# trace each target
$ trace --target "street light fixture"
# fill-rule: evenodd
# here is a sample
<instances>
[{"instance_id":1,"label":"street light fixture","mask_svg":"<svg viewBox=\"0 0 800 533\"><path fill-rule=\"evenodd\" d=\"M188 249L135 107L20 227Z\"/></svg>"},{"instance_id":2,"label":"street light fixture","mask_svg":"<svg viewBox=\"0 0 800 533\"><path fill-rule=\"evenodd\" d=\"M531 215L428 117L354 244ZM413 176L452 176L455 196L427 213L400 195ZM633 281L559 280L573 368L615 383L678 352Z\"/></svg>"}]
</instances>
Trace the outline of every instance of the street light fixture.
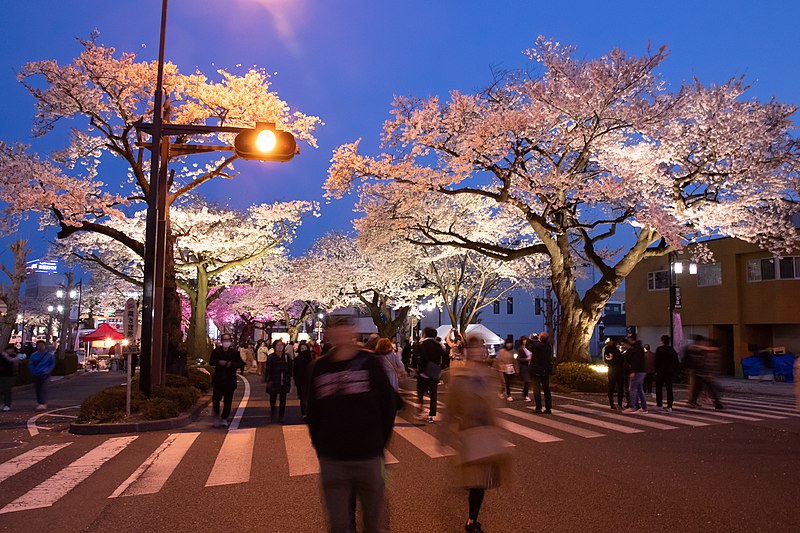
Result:
<instances>
[{"instance_id":1,"label":"street light fixture","mask_svg":"<svg viewBox=\"0 0 800 533\"><path fill-rule=\"evenodd\" d=\"M670 344L675 347L674 339L675 327L675 309L682 309L682 301L680 288L677 284L677 275L684 273L684 266L682 262L677 259L675 252L669 252L668 256L669 266L668 276L669 298L669 330ZM688 273L691 275L697 275L697 263L691 262L688 265Z\"/></svg>"}]
</instances>

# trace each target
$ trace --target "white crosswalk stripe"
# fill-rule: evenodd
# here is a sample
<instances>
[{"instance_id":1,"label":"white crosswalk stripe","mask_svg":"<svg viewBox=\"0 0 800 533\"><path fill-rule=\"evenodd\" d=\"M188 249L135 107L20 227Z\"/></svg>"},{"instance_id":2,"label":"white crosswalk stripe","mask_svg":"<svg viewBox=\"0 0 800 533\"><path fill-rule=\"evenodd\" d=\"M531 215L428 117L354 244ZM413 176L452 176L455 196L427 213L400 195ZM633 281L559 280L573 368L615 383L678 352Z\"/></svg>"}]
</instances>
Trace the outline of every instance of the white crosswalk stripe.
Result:
<instances>
[{"instance_id":1,"label":"white crosswalk stripe","mask_svg":"<svg viewBox=\"0 0 800 533\"><path fill-rule=\"evenodd\" d=\"M649 420L651 418L672 420L666 417L662 417L648 414L646 419L640 416L629 416L606 412L575 405L562 405L563 408L588 414L598 415L615 420L651 428L663 430L667 430L678 429L678 426L669 425ZM701 423L701 425L708 425Z\"/></svg>"},{"instance_id":2,"label":"white crosswalk stripe","mask_svg":"<svg viewBox=\"0 0 800 533\"><path fill-rule=\"evenodd\" d=\"M793 406L779 406L763 402L740 399L729 398L725 399L725 403L748 409L768 409L773 413L790 417L800 417L800 412Z\"/></svg>"},{"instance_id":3,"label":"white crosswalk stripe","mask_svg":"<svg viewBox=\"0 0 800 533\"><path fill-rule=\"evenodd\" d=\"M562 412L564 411L553 410L554 415L590 425L592 425L613 431L628 434L639 433L643 432L643 430L605 421L595 419L585 416Z\"/></svg>"},{"instance_id":4,"label":"white crosswalk stripe","mask_svg":"<svg viewBox=\"0 0 800 533\"><path fill-rule=\"evenodd\" d=\"M556 421L548 418L543 415L535 415L525 412L523 412L509 408L500 408L499 411L505 414L521 418L531 422L572 434L580 436L584 438L593 438L605 436L604 434L587 429Z\"/></svg>"},{"instance_id":5,"label":"white crosswalk stripe","mask_svg":"<svg viewBox=\"0 0 800 533\"><path fill-rule=\"evenodd\" d=\"M12 459L0 465L0 483L5 480L17 474L57 452L72 443L63 443L61 444L39 446Z\"/></svg>"},{"instance_id":6,"label":"white crosswalk stripe","mask_svg":"<svg viewBox=\"0 0 800 533\"><path fill-rule=\"evenodd\" d=\"M256 431L255 427L244 429L229 430L224 441L205 486L207 487L243 483L249 482Z\"/></svg>"},{"instance_id":7,"label":"white crosswalk stripe","mask_svg":"<svg viewBox=\"0 0 800 533\"><path fill-rule=\"evenodd\" d=\"M503 419L498 419L497 422L499 426L503 429L539 443L557 442L564 440L560 438L525 426Z\"/></svg>"},{"instance_id":8,"label":"white crosswalk stripe","mask_svg":"<svg viewBox=\"0 0 800 533\"><path fill-rule=\"evenodd\" d=\"M455 455L457 453L451 448L446 446L442 446L439 440L432 435L403 419L398 417L396 421L394 431L429 457L436 458Z\"/></svg>"},{"instance_id":9,"label":"white crosswalk stripe","mask_svg":"<svg viewBox=\"0 0 800 533\"><path fill-rule=\"evenodd\" d=\"M722 410L713 410L705 409L695 410L687 408L674 408L674 412L683 415L691 415L698 412L701 416L721 418L727 418L736 420L749 421L753 422L757 421L761 421L764 419L755 417L742 415L726 412Z\"/></svg>"},{"instance_id":10,"label":"white crosswalk stripe","mask_svg":"<svg viewBox=\"0 0 800 533\"><path fill-rule=\"evenodd\" d=\"M128 445L135 440L137 436L111 438L87 453L48 479L4 507L0 510L0 514L17 511L49 507L96 471L107 461L116 456Z\"/></svg>"},{"instance_id":11,"label":"white crosswalk stripe","mask_svg":"<svg viewBox=\"0 0 800 533\"><path fill-rule=\"evenodd\" d=\"M132 475L111 494L108 498L115 498L121 496L129 496L158 493L172 474L200 433L193 432L191 433L182 433L169 435L164 441Z\"/></svg>"}]
</instances>

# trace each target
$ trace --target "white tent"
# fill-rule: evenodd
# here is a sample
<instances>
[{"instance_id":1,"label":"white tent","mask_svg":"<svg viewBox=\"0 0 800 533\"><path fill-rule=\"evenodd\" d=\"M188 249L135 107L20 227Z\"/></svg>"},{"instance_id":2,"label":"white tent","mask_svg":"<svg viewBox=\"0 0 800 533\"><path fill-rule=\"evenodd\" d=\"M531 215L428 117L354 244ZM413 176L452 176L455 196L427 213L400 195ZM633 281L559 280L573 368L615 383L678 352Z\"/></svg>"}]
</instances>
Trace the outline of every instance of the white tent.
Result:
<instances>
[{"instance_id":1,"label":"white tent","mask_svg":"<svg viewBox=\"0 0 800 533\"><path fill-rule=\"evenodd\" d=\"M499 336L482 324L469 324L466 331L466 335L476 335L483 339L485 345L503 345L504 339ZM448 325L443 325L437 328L437 335L444 339L448 334L452 326Z\"/></svg>"}]
</instances>

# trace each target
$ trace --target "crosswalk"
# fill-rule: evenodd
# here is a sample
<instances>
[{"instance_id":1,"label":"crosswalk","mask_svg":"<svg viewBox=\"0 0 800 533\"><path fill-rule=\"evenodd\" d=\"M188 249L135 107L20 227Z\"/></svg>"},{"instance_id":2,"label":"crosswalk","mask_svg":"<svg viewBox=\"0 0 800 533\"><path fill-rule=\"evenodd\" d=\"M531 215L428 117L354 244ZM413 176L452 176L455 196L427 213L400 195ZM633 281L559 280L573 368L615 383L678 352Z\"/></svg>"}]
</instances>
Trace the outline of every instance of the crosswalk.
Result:
<instances>
[{"instance_id":1,"label":"crosswalk","mask_svg":"<svg viewBox=\"0 0 800 533\"><path fill-rule=\"evenodd\" d=\"M624 436L653 431L678 431L723 424L798 419L800 414L788 400L774 400L725 398L726 410L676 408L669 414L653 410L647 415L608 410L607 406L587 400L559 403L550 416L534 413L530 404L505 406L496 408L498 424L507 433L507 446L515 446L514 441L528 441L543 445L556 445L570 439L597 439L613 435ZM14 494L14 477L43 464L54 465L63 453L73 458L77 453L73 442L36 446L0 464L0 494L6 495L0 514L50 507L93 475L111 460L123 454L140 437L133 435L107 438L70 462L50 473L34 487L21 494ZM186 459L191 448L204 439L220 440L220 432L187 431L167 435L107 498L119 498L155 494L161 491L180 468L193 468ZM250 482L258 437L257 428L237 428L225 432L205 482L205 487L219 487ZM388 465L398 464L402 460L439 459L456 455L455 450L440 443L432 426L414 423L408 409L397 419L394 434L414 449L415 458L408 456L408 448L389 443L394 452L404 451L400 458L387 449L385 458ZM285 448L286 462L285 476L294 477L319 474L319 464L305 424L266 428L262 431L279 431Z\"/></svg>"}]
</instances>

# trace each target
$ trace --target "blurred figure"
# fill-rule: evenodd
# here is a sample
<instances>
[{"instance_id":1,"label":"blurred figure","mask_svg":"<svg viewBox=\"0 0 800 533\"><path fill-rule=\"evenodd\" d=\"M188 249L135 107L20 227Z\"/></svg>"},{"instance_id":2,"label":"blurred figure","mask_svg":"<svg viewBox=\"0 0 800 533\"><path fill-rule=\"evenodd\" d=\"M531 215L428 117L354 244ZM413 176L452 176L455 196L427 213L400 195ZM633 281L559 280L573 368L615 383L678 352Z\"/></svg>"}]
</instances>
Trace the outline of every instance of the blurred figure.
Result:
<instances>
[{"instance_id":1,"label":"blurred figure","mask_svg":"<svg viewBox=\"0 0 800 533\"><path fill-rule=\"evenodd\" d=\"M502 377L501 392L500 397L509 401L513 401L511 394L511 381L515 373L514 361L513 340L507 338L504 342L503 346L497 353L494 364Z\"/></svg>"},{"instance_id":2,"label":"blurred figure","mask_svg":"<svg viewBox=\"0 0 800 533\"><path fill-rule=\"evenodd\" d=\"M609 337L606 341L603 351L603 357L608 367L608 397L610 408L615 409L614 395L616 391L617 403L617 407L622 410L625 382L624 376L625 376L623 355L618 347L617 339Z\"/></svg>"},{"instance_id":3,"label":"blurred figure","mask_svg":"<svg viewBox=\"0 0 800 533\"><path fill-rule=\"evenodd\" d=\"M33 378L37 402L36 410L43 410L47 408L48 392L48 385L51 374L55 366L55 358L52 351L47 350L46 343L42 340L36 341L36 350L30 356L28 360L30 373Z\"/></svg>"},{"instance_id":4,"label":"blurred figure","mask_svg":"<svg viewBox=\"0 0 800 533\"><path fill-rule=\"evenodd\" d=\"M530 402L532 401L529 395L529 386L531 381L530 364L532 357L532 353L529 337L520 337L520 346L517 352L517 362L519 369L519 376L523 386L522 395L525 402Z\"/></svg>"},{"instance_id":5,"label":"blurred figure","mask_svg":"<svg viewBox=\"0 0 800 533\"><path fill-rule=\"evenodd\" d=\"M401 355L401 359L404 365L407 372L412 368L412 355L415 349L417 340L409 340L405 345L402 350Z\"/></svg>"},{"instance_id":6,"label":"blurred figure","mask_svg":"<svg viewBox=\"0 0 800 533\"><path fill-rule=\"evenodd\" d=\"M391 385L396 392L399 392L399 385L400 379L406 377L405 368L400 357L394 349L391 341L387 338L381 338L376 345L376 354L379 356Z\"/></svg>"},{"instance_id":7,"label":"blurred figure","mask_svg":"<svg viewBox=\"0 0 800 533\"><path fill-rule=\"evenodd\" d=\"M666 335L661 337L661 345L656 349L655 356L656 386L656 401L657 407L662 408L663 402L662 392L664 387L666 388L667 398L667 405L663 409L667 412L672 412L673 402L673 380L679 364L677 353L670 344L670 337Z\"/></svg>"},{"instance_id":8,"label":"blurred figure","mask_svg":"<svg viewBox=\"0 0 800 533\"><path fill-rule=\"evenodd\" d=\"M469 533L479 533L484 532L478 519L486 489L498 487L509 465L510 459L509 449L503 441L497 428L492 397L499 386L497 375L486 366L487 353L481 338L468 336L465 351L465 366L452 369L447 398L447 408L444 413L444 423L441 429L442 441L453 445L459 452L461 485L468 491L468 516L463 530Z\"/></svg>"},{"instance_id":9,"label":"blurred figure","mask_svg":"<svg viewBox=\"0 0 800 533\"><path fill-rule=\"evenodd\" d=\"M542 391L544 394L544 414L551 414L552 400L549 384L549 377L552 372L552 347L549 342L549 333L543 332L538 335L538 340L533 342L533 355L530 366L531 373L534 384L535 413L542 413Z\"/></svg>"},{"instance_id":10,"label":"blurred figure","mask_svg":"<svg viewBox=\"0 0 800 533\"><path fill-rule=\"evenodd\" d=\"M282 340L278 339L273 345L274 353L269 356L266 366L266 391L269 395L271 422L275 423L277 413L277 421L282 424L285 413L286 401L286 397L291 388L291 379L292 375L290 362L285 352L286 346ZM279 408L276 409L276 403L279 403Z\"/></svg>"},{"instance_id":11,"label":"blurred figure","mask_svg":"<svg viewBox=\"0 0 800 533\"><path fill-rule=\"evenodd\" d=\"M12 391L16 380L17 360L17 350L15 344L8 344L4 350L0 354L0 396L2 396L3 402L2 411L10 411L12 403Z\"/></svg>"},{"instance_id":12,"label":"blurred figure","mask_svg":"<svg viewBox=\"0 0 800 533\"><path fill-rule=\"evenodd\" d=\"M307 420L311 439L319 457L322 491L327 511L329 530L334 533L356 533L356 497L361 503L365 533L388 532L388 515L386 507L383 472L384 464L384 449L392 433L396 411L394 393L380 360L372 354L354 345L352 341L353 328L349 318L333 315L327 320L326 335L332 347L328 354L315 362L311 369Z\"/></svg>"},{"instance_id":13,"label":"blurred figure","mask_svg":"<svg viewBox=\"0 0 800 533\"><path fill-rule=\"evenodd\" d=\"M305 421L306 417L308 388L308 370L313 360L312 352L306 341L307 340L301 340L297 349L297 354L292 363L292 372L300 404L301 416Z\"/></svg>"},{"instance_id":14,"label":"blurred figure","mask_svg":"<svg viewBox=\"0 0 800 533\"><path fill-rule=\"evenodd\" d=\"M465 348L463 339L460 333L453 328L451 328L445 340L449 350L448 354L451 367L462 366L465 364L465 359L464 354Z\"/></svg>"},{"instance_id":15,"label":"blurred figure","mask_svg":"<svg viewBox=\"0 0 800 533\"><path fill-rule=\"evenodd\" d=\"M720 364L719 348L711 344L701 335L693 335L693 341L687 349L683 364L690 370L691 378L688 405L693 408L699 407L697 400L703 388L713 402L716 410L724 409L721 402L719 390L714 376L719 372Z\"/></svg>"},{"instance_id":16,"label":"blurred figure","mask_svg":"<svg viewBox=\"0 0 800 533\"><path fill-rule=\"evenodd\" d=\"M436 330L430 326L423 329L423 337L418 349L417 384L417 396L420 409L419 418L425 418L423 400L426 393L430 396L430 404L427 419L428 423L433 423L436 415L437 403L438 385L441 374L441 364L445 355L443 347L436 340Z\"/></svg>"},{"instance_id":17,"label":"blurred figure","mask_svg":"<svg viewBox=\"0 0 800 533\"><path fill-rule=\"evenodd\" d=\"M222 344L212 351L209 364L215 369L212 378L213 389L212 396L212 408L214 415L213 427L228 426L228 418L230 414L233 395L237 385L237 379L236 375L237 369L242 368L244 364L238 352L233 347L231 334L223 333L220 339ZM223 407L220 413L220 399L223 403Z\"/></svg>"},{"instance_id":18,"label":"blurred figure","mask_svg":"<svg viewBox=\"0 0 800 533\"><path fill-rule=\"evenodd\" d=\"M631 406L626 411L648 413L646 398L644 391L644 382L646 374L645 357L645 352L635 333L627 334L628 346L626 353L627 360L630 367L630 384L629 386Z\"/></svg>"}]
</instances>

